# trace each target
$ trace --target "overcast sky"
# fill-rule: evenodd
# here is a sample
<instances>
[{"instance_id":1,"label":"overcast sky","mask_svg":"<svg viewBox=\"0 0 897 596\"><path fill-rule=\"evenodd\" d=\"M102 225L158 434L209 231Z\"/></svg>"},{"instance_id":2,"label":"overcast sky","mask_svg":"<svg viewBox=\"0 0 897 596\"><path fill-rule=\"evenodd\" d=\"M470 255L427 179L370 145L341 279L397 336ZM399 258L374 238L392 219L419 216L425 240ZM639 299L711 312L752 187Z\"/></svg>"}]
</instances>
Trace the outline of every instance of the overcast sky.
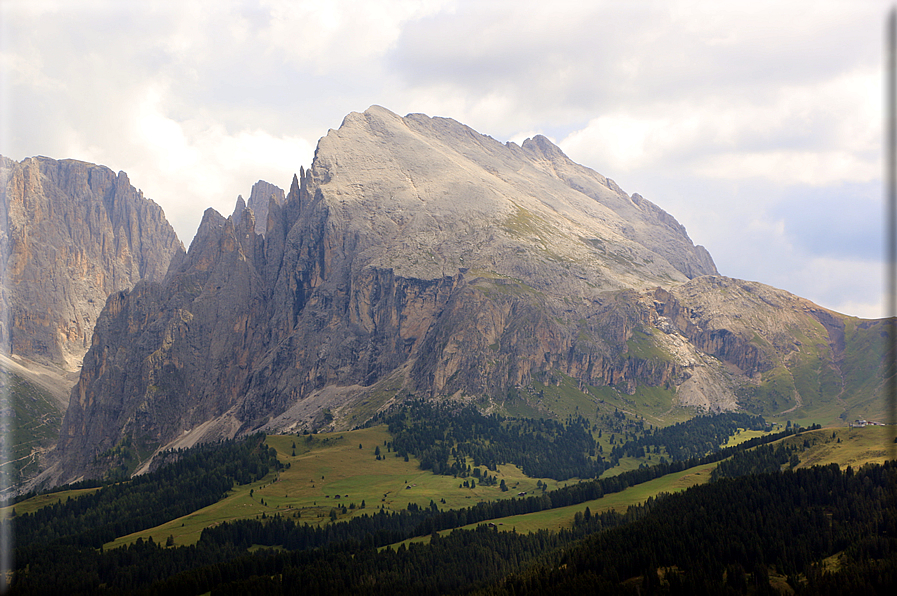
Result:
<instances>
[{"instance_id":1,"label":"overcast sky","mask_svg":"<svg viewBox=\"0 0 897 596\"><path fill-rule=\"evenodd\" d=\"M317 140L349 114L377 103L401 115L414 112L451 117L503 142L544 133L575 160L615 180L628 194L638 192L678 218L694 241L707 247L722 274L772 284L844 313L873 318L883 315L882 86L886 1L731 2L713 1L395 1L273 0L245 2L179 0L175 2L0 0L0 154L18 160L34 155L81 159L127 172L132 184L162 206L185 245L189 245L205 207L230 215L238 193L247 198L252 184L261 178L287 189L294 172L310 165Z\"/></svg>"}]
</instances>

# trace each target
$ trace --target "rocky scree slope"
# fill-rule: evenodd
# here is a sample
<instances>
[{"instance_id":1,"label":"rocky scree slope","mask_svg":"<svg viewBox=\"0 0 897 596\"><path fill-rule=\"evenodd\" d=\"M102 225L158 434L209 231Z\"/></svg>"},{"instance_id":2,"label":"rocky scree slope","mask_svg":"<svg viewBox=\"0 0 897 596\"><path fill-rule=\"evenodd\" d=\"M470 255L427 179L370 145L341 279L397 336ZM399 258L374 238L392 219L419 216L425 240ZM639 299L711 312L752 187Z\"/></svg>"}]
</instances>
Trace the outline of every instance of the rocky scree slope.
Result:
<instances>
[{"instance_id":1,"label":"rocky scree slope","mask_svg":"<svg viewBox=\"0 0 897 596\"><path fill-rule=\"evenodd\" d=\"M582 389L611 386L630 396L641 386L662 387L677 394L678 404L717 412L753 400L763 408L785 408L763 391L770 371L787 369L792 347L785 342L791 319L799 320L823 346L837 344L816 316L824 310L765 286L720 277L707 251L692 242L674 218L638 195L627 196L613 181L574 163L544 137L504 145L452 120L412 114L403 118L374 106L364 113L353 113L320 141L310 170L300 170L283 202L269 199L262 236L254 211L239 204L230 219L208 210L185 259L171 267L163 283L145 282L109 298L71 400L47 482L62 482L121 464L122 444L134 446L126 464L144 469L154 451L253 431L351 425L401 396L479 398L486 408L498 407L510 387L524 387L547 374L573 377ZM837 360L814 348L814 367ZM740 307L750 304L752 325L740 325Z\"/></svg>"}]
</instances>

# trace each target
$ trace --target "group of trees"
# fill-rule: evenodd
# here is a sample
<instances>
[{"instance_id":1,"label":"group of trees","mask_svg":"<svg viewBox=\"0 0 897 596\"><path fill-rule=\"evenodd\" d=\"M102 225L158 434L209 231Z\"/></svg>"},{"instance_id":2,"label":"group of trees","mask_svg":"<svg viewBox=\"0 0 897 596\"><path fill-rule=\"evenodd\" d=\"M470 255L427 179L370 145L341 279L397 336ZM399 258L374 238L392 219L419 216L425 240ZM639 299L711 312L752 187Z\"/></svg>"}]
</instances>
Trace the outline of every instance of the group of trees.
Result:
<instances>
[{"instance_id":1,"label":"group of trees","mask_svg":"<svg viewBox=\"0 0 897 596\"><path fill-rule=\"evenodd\" d=\"M22 548L32 545L73 544L97 548L117 537L156 526L217 502L236 484L246 484L262 478L271 470L280 468L275 449L265 446L265 435L255 435L242 440L210 444L186 451L173 451L162 456L170 463L151 473L120 482L111 482L96 492L56 503L3 522L14 525L17 547Z\"/></svg>"},{"instance_id":2,"label":"group of trees","mask_svg":"<svg viewBox=\"0 0 897 596\"><path fill-rule=\"evenodd\" d=\"M719 451L724 442L739 429L764 430L769 426L762 417L739 413L700 416L665 428L645 427L644 420L630 421L619 411L604 416L620 431L619 442L615 432L610 437L612 448L606 461L601 454L602 450L593 436L591 423L581 416L571 417L564 422L542 419L512 419L493 414L486 417L472 406L418 400L404 403L401 407L376 417L370 424L387 423L395 439L388 445L401 457L413 454L420 460L422 468L438 474L468 477L481 465L495 472L497 464L517 464L528 476L566 480L572 478L595 478L627 456L641 458L651 453L660 454L657 461L683 461Z\"/></svg>"},{"instance_id":3,"label":"group of trees","mask_svg":"<svg viewBox=\"0 0 897 596\"><path fill-rule=\"evenodd\" d=\"M836 464L721 480L660 499L648 515L626 526L595 534L567 552L556 564L536 568L507 579L494 593L518 595L602 590L607 593L631 593L620 583L628 578L641 578L637 586L647 593L769 593L768 570L787 575L789 585L799 593L892 593L897 579L897 474L894 461L882 465L842 471ZM820 565L823 558L842 552L840 571L827 571Z\"/></svg>"},{"instance_id":4,"label":"group of trees","mask_svg":"<svg viewBox=\"0 0 897 596\"><path fill-rule=\"evenodd\" d=\"M472 406L416 400L404 404L399 408L376 417L370 424L387 423L393 438L391 447L399 456L414 455L420 460L422 468L438 474L468 477L480 465L494 472L499 464L516 463L528 476L566 480L572 478L595 478L607 468L596 449L597 445L592 436L589 421L582 417L570 418L565 423L543 419L510 419L494 414L485 416Z\"/></svg>"},{"instance_id":5,"label":"group of trees","mask_svg":"<svg viewBox=\"0 0 897 596\"><path fill-rule=\"evenodd\" d=\"M832 574L817 566L820 559L843 551L840 579L861 590L894 585L897 550L897 508L894 463L841 472L835 465L783 473L779 471L799 446L763 445L803 431L796 426L734 447L527 496L480 503L464 508L442 511L435 502L397 512L376 511L322 526L309 526L300 519L278 515L223 523L205 529L195 546L166 547L151 540L107 551L96 548L116 536L154 526L220 499L232 485L258 479L280 465L261 435L167 455L169 463L158 471L18 517L13 594L201 594L265 593L270 594L453 594L479 589L485 593L516 594L604 590L608 593L631 593L635 586L644 593L764 593L769 568L788 575L796 590L832 590L838 585ZM571 444L588 456L588 422L571 418L565 423L509 420L464 409L456 414L421 402L386 416L395 436L386 451L417 455L429 439L446 451L446 458L472 458L483 467L533 453L549 458L552 449ZM710 462L721 462L715 482L629 508L626 513L576 514L572 529L524 535L498 530L501 518L583 503L661 476ZM735 418L682 425L667 443L673 446L683 432L715 440L720 428L746 422ZM382 549L420 535L431 536L430 543ZM474 467L470 479L496 478ZM476 531L457 530L468 524L482 524Z\"/></svg>"},{"instance_id":6,"label":"group of trees","mask_svg":"<svg viewBox=\"0 0 897 596\"><path fill-rule=\"evenodd\" d=\"M611 594L657 593L770 594L769 573L784 573L795 592L891 594L897 578L897 472L893 463L842 471L836 465L726 479L649 501L625 513L577 514L573 528L556 532L542 531L526 535L481 525L475 530L432 535L430 543L379 549L378 544L399 537L374 528L396 522L408 525L445 514L432 507L394 514L378 513L364 522L353 520L314 530L332 535L306 547L290 540L303 527L283 517L223 524L206 530L197 545L167 549L150 541L103 553L66 544L44 550L16 580L10 594L68 593L218 594L459 594L478 590L484 594L606 593ZM818 562L834 553L842 553L840 569L829 572ZM284 549L257 549L267 543Z\"/></svg>"},{"instance_id":7,"label":"group of trees","mask_svg":"<svg viewBox=\"0 0 897 596\"><path fill-rule=\"evenodd\" d=\"M666 454L665 459L678 461L701 456L719 450L721 445L739 429L766 430L769 425L761 416L753 416L742 413L723 413L723 414L699 416L667 427L644 429L637 435L613 447L610 455L611 462L615 464L622 456L643 457L650 452Z\"/></svg>"}]
</instances>

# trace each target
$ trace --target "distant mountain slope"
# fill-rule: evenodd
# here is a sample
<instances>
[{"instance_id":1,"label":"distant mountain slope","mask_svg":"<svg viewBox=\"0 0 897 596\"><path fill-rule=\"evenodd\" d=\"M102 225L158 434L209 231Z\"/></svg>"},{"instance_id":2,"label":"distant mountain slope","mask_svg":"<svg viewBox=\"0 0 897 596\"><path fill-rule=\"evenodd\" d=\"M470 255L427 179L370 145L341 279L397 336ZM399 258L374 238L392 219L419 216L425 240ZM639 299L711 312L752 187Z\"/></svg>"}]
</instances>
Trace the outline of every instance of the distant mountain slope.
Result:
<instances>
[{"instance_id":1,"label":"distant mountain slope","mask_svg":"<svg viewBox=\"0 0 897 596\"><path fill-rule=\"evenodd\" d=\"M37 473L42 456L55 446L71 388L77 380L77 373L63 371L51 365L45 366L29 360L20 358L10 359L0 354L0 397L5 407L0 408L0 439L6 443L2 452L5 457L0 463L0 486L8 488Z\"/></svg>"},{"instance_id":2,"label":"distant mountain slope","mask_svg":"<svg viewBox=\"0 0 897 596\"><path fill-rule=\"evenodd\" d=\"M235 223L238 223L243 211L248 208L255 214L255 233L264 235L267 228L267 221L269 205L272 200L278 205L282 206L285 201L284 191L278 187L260 179L252 188L248 202L244 200L242 196L238 196L236 207L232 215Z\"/></svg>"},{"instance_id":3,"label":"distant mountain slope","mask_svg":"<svg viewBox=\"0 0 897 596\"><path fill-rule=\"evenodd\" d=\"M110 293L131 288L141 278L161 280L173 258L183 257L183 247L159 206L142 196L123 172L116 175L108 168L78 161L34 157L18 163L0 155L0 369L0 387L9 399L0 413L9 461L2 461L0 474L10 474L13 482L36 470L40 454L53 447L81 362L92 340L94 325Z\"/></svg>"},{"instance_id":4,"label":"distant mountain slope","mask_svg":"<svg viewBox=\"0 0 897 596\"><path fill-rule=\"evenodd\" d=\"M390 401L408 396L472 399L483 409L511 410L552 418L574 410L561 399L545 400L533 385L572 384L578 407L590 410L612 394L636 414L642 389L649 388L674 407L717 412L739 408L775 415L839 417L860 408L876 412L879 323L846 318L771 287L720 277L708 253L694 245L674 218L638 195L628 196L610 180L573 162L541 136L518 145L502 144L452 120L414 114L401 118L379 107L348 115L340 128L321 139L309 171L300 170L283 202L269 201L263 237L253 211L239 206L230 219L208 209L187 256L171 267L163 283L142 282L109 298L65 418L48 483L103 472L126 437L144 462L158 449L266 429L345 427L363 421Z\"/></svg>"},{"instance_id":5,"label":"distant mountain slope","mask_svg":"<svg viewBox=\"0 0 897 596\"><path fill-rule=\"evenodd\" d=\"M2 299L8 307L9 324L0 320L0 341L12 354L76 371L90 343L95 322L110 293L130 288L140 279L161 280L174 256L183 251L183 247L159 206L142 196L123 172L115 175L109 168L72 160L58 161L43 157L28 158L19 163L0 156L0 244L5 270Z\"/></svg>"}]
</instances>

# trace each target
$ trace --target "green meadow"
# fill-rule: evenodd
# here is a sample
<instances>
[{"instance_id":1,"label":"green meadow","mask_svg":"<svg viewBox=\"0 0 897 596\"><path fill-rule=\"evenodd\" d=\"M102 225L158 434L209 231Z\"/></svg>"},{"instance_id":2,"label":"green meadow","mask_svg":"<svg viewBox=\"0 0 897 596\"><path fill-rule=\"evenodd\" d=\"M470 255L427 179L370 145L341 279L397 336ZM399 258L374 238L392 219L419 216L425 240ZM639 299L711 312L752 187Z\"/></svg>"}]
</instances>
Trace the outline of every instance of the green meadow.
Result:
<instances>
[{"instance_id":1,"label":"green meadow","mask_svg":"<svg viewBox=\"0 0 897 596\"><path fill-rule=\"evenodd\" d=\"M254 483L236 487L221 501L156 527L118 538L103 547L111 548L150 538L161 544L187 545L197 543L203 529L226 521L282 515L315 525L337 522L377 510L400 511L412 504L425 508L434 503L442 510L468 507L479 502L516 497L521 492L535 494L540 481L550 490L575 483L575 479L562 482L527 477L514 465L503 465L489 474L505 481L509 491L477 482L474 488L463 487L464 479L438 475L420 469L417 459L397 457L387 445L392 439L384 425L361 430L311 435L274 435L266 437L267 444L275 449L284 468ZM493 520L500 530L521 532L554 531L571 526L575 515L589 508L593 514L609 510L623 511L661 493L672 493L708 482L715 463L674 473L579 505ZM781 440L799 446L800 467L829 463L857 467L869 462L880 463L893 456L893 428L870 426L865 428L828 428L806 432ZM98 489L86 489L41 495L2 509L4 517L14 508L17 516ZM763 434L756 431L738 431L725 446L732 445ZM413 541L426 541L427 536Z\"/></svg>"},{"instance_id":2,"label":"green meadow","mask_svg":"<svg viewBox=\"0 0 897 596\"><path fill-rule=\"evenodd\" d=\"M825 428L818 430L804 432L797 436L789 437L782 440L788 443L803 446L803 452L799 454L800 460L799 467L836 463L842 468L850 466L856 469L867 463L880 464L897 456L893 427L883 426L868 426L861 428Z\"/></svg>"},{"instance_id":3,"label":"green meadow","mask_svg":"<svg viewBox=\"0 0 897 596\"><path fill-rule=\"evenodd\" d=\"M767 435L774 431L767 431L743 429L739 429L735 434L729 437L728 441L720 446L722 448L726 448L736 446L751 439Z\"/></svg>"},{"instance_id":4,"label":"green meadow","mask_svg":"<svg viewBox=\"0 0 897 596\"><path fill-rule=\"evenodd\" d=\"M66 500L69 498L74 498L95 492L99 488L89 488L85 489L68 490L46 494L41 494L16 504L0 508L0 515L4 520L13 510L17 516L33 512L43 507L55 504Z\"/></svg>"},{"instance_id":5,"label":"green meadow","mask_svg":"<svg viewBox=\"0 0 897 596\"><path fill-rule=\"evenodd\" d=\"M542 530L555 531L572 527L574 516L578 513L583 513L587 507L594 514L611 510L624 513L629 506L642 503L662 493L675 493L696 485L708 482L711 472L716 464L709 464L688 469L627 488L620 492L608 494L601 498L570 506L526 514L511 516L464 526L463 529L472 529L484 523L494 523L498 530L530 533ZM431 536L423 536L404 541L405 545L412 543L429 542ZM445 530L441 535L450 533L454 530Z\"/></svg>"},{"instance_id":6,"label":"green meadow","mask_svg":"<svg viewBox=\"0 0 897 596\"><path fill-rule=\"evenodd\" d=\"M710 474L717 464L713 463L688 469L627 488L620 492L606 495L602 498L567 507L491 520L499 530L527 533L543 530L555 531L572 526L575 514L584 512L587 506L593 514L613 510L623 513L631 505L640 504L662 493L674 493L709 481ZM799 455L800 461L799 467L836 463L843 468L849 466L856 468L868 463L881 463L894 457L893 447L894 431L891 427L870 426L863 428L826 428L814 431L808 431L779 441L788 444L807 445ZM731 446L768 433L742 429L730 438L726 446ZM404 543L429 542L430 536L413 538ZM470 524L464 529L472 529L480 524ZM448 530L440 534L447 534L453 530Z\"/></svg>"},{"instance_id":7,"label":"green meadow","mask_svg":"<svg viewBox=\"0 0 897 596\"><path fill-rule=\"evenodd\" d=\"M548 485L549 490L572 483L526 477L515 465L504 465L489 474L505 480L509 490L503 493L498 486L476 485L475 489L461 487L466 479L435 475L419 468L419 462L411 456L407 462L389 450L385 444L392 439L384 426L359 430L309 435L271 435L266 442L277 450L278 458L286 467L278 473L272 473L256 483L235 487L222 501L157 527L121 537L104 546L111 548L131 543L140 538L166 543L171 536L174 545L195 544L205 527L232 520L278 515L292 517L312 525L331 523L331 512L335 512L336 522L379 510L394 511L407 509L410 503L426 508L434 501L441 510L467 507L479 502L512 497L522 491L534 491L539 480ZM378 461L375 451L379 447L381 457Z\"/></svg>"}]
</instances>

